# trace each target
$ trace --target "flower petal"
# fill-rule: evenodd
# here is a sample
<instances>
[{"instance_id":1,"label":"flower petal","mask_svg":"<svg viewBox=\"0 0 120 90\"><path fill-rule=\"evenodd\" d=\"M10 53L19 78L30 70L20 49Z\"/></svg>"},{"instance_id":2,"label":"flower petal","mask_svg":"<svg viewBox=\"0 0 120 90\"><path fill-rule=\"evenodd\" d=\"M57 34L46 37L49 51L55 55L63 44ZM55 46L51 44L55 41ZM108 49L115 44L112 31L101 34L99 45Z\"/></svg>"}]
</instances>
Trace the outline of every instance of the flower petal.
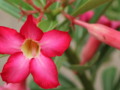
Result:
<instances>
[{"instance_id":1,"label":"flower petal","mask_svg":"<svg viewBox=\"0 0 120 90\"><path fill-rule=\"evenodd\" d=\"M6 81L8 83L19 83L25 80L29 74L29 60L28 59L24 57L22 53L16 53L12 55L11 55L7 63L5 64L1 74L3 81Z\"/></svg>"},{"instance_id":2,"label":"flower petal","mask_svg":"<svg viewBox=\"0 0 120 90\"><path fill-rule=\"evenodd\" d=\"M36 25L33 19L33 16L31 15L29 15L26 21L22 27L20 31L20 33L24 36L26 37L24 38L30 38L36 40L40 40L43 34L43 33Z\"/></svg>"},{"instance_id":3,"label":"flower petal","mask_svg":"<svg viewBox=\"0 0 120 90\"><path fill-rule=\"evenodd\" d=\"M2 89L2 90L28 90L28 88L26 87L26 83L25 82L21 82L21 83L8 83L8 84L4 84L4 86L1 86L6 89ZM1 89L0 90L1 90Z\"/></svg>"},{"instance_id":4,"label":"flower petal","mask_svg":"<svg viewBox=\"0 0 120 90\"><path fill-rule=\"evenodd\" d=\"M34 59L32 59L32 61L30 63L30 71L32 74L35 82L41 87L45 89L56 88L59 84L58 77L58 73L55 65L53 61L51 61L53 60L49 58L44 56L41 54L38 58Z\"/></svg>"},{"instance_id":5,"label":"flower petal","mask_svg":"<svg viewBox=\"0 0 120 90\"><path fill-rule=\"evenodd\" d=\"M20 50L20 46L21 46L23 41L23 37L18 33L17 32L16 30L1 26L0 27L0 53L3 54L12 54L16 52L19 52Z\"/></svg>"},{"instance_id":6,"label":"flower petal","mask_svg":"<svg viewBox=\"0 0 120 90\"><path fill-rule=\"evenodd\" d=\"M65 32L56 30L52 30L50 31L49 31L45 33L40 41L41 47L41 51L42 51L44 55L49 56L47 57L61 56L68 47L69 47L71 39L69 34L67 33L69 32Z\"/></svg>"}]
</instances>

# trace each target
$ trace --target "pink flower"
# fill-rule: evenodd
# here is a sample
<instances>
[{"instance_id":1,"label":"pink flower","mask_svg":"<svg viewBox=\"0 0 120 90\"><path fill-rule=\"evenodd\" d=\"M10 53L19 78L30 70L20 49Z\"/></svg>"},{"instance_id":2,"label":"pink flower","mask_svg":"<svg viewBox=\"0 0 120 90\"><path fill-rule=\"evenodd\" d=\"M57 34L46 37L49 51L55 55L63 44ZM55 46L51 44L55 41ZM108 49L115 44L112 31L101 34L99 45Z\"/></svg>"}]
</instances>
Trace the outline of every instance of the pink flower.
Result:
<instances>
[{"instance_id":1,"label":"pink flower","mask_svg":"<svg viewBox=\"0 0 120 90\"><path fill-rule=\"evenodd\" d=\"M41 87L45 89L54 88L60 85L58 79L58 74L57 69L51 57L60 56L64 53L64 52L69 46L71 39L68 33L68 32L59 31L57 30L53 30L43 33L36 25L33 20L33 18L30 14L22 27L19 34L16 30L1 26L0 27L0 54L9 54L11 55L8 60L6 64L5 64L1 74L2 79L8 83L19 83L24 81L28 76L31 73L33 77L35 82Z\"/></svg>"},{"instance_id":2,"label":"pink flower","mask_svg":"<svg viewBox=\"0 0 120 90\"><path fill-rule=\"evenodd\" d=\"M27 88L25 82L21 82L23 83L19 83L13 84L14 83L5 84L4 86L0 86L0 90L29 90L31 89Z\"/></svg>"}]
</instances>

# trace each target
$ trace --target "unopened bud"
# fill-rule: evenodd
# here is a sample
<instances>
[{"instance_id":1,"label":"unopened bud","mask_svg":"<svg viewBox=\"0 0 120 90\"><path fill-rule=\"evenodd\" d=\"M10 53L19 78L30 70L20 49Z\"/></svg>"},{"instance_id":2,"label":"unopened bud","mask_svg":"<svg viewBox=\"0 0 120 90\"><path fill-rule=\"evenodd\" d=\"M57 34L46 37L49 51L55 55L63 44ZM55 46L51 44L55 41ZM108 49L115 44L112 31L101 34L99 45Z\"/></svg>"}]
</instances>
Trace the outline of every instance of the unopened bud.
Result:
<instances>
[{"instance_id":1,"label":"unopened bud","mask_svg":"<svg viewBox=\"0 0 120 90\"><path fill-rule=\"evenodd\" d=\"M120 21L111 21L111 27L115 29L116 29L120 28Z\"/></svg>"},{"instance_id":2,"label":"unopened bud","mask_svg":"<svg viewBox=\"0 0 120 90\"><path fill-rule=\"evenodd\" d=\"M87 29L89 33L97 39L104 43L108 44L109 45L118 49L120 49L120 32L116 30L101 24L89 24L85 22L78 20L74 19L73 22L74 23L78 25L82 26Z\"/></svg>"},{"instance_id":3,"label":"unopened bud","mask_svg":"<svg viewBox=\"0 0 120 90\"><path fill-rule=\"evenodd\" d=\"M89 62L95 54L97 51L101 43L101 42L94 37L92 36L91 35L87 42L83 49L82 48L81 56L81 60L82 60L80 64L83 65L87 62Z\"/></svg>"}]
</instances>

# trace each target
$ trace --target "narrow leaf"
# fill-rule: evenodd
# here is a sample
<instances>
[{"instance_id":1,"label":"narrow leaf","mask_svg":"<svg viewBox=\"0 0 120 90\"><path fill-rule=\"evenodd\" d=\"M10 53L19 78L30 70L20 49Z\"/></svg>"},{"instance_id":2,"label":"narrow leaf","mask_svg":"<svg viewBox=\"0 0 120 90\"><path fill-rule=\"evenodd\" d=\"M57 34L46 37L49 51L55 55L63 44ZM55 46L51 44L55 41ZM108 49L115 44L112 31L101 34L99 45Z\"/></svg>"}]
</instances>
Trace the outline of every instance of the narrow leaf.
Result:
<instances>
[{"instance_id":1,"label":"narrow leaf","mask_svg":"<svg viewBox=\"0 0 120 90\"><path fill-rule=\"evenodd\" d=\"M33 8L31 6L26 3L22 0L5 0L5 1L18 7L21 7L25 9L31 10Z\"/></svg>"},{"instance_id":2,"label":"narrow leaf","mask_svg":"<svg viewBox=\"0 0 120 90\"><path fill-rule=\"evenodd\" d=\"M19 14L20 10L14 6L8 3L3 0L0 0L0 9L3 10L8 13L17 18L20 18L22 16ZM22 18L23 22L25 19L26 18Z\"/></svg>"},{"instance_id":3,"label":"narrow leaf","mask_svg":"<svg viewBox=\"0 0 120 90\"><path fill-rule=\"evenodd\" d=\"M116 75L116 71L117 71L115 67L111 67L107 69L103 72L102 76L102 80L103 88L105 90L113 90L114 80Z\"/></svg>"},{"instance_id":4,"label":"narrow leaf","mask_svg":"<svg viewBox=\"0 0 120 90\"><path fill-rule=\"evenodd\" d=\"M55 28L57 24L57 21L43 20L45 21L41 21L38 25L39 29L40 28L45 32L51 30Z\"/></svg>"},{"instance_id":5,"label":"narrow leaf","mask_svg":"<svg viewBox=\"0 0 120 90\"><path fill-rule=\"evenodd\" d=\"M75 16L76 16L85 12L92 9L97 7L107 2L112 1L110 0L86 0L86 2L85 2L79 7L78 8L73 14Z\"/></svg>"},{"instance_id":6,"label":"narrow leaf","mask_svg":"<svg viewBox=\"0 0 120 90\"><path fill-rule=\"evenodd\" d=\"M13 6L9 4L3 0L0 0L0 9L4 10L5 11L18 18L20 17L20 14L18 14L20 10Z\"/></svg>"}]
</instances>

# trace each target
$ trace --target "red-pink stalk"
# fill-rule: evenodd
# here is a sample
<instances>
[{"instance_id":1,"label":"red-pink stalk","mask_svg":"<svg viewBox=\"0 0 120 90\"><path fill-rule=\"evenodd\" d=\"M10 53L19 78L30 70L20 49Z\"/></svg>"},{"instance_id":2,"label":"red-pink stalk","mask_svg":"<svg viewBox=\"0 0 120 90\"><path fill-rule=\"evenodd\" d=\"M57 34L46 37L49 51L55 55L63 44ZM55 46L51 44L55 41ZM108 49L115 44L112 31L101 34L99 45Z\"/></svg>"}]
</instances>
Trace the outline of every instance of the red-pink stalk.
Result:
<instances>
[{"instance_id":1,"label":"red-pink stalk","mask_svg":"<svg viewBox=\"0 0 120 90\"><path fill-rule=\"evenodd\" d=\"M21 12L19 13L23 16L26 16L32 14L38 13L39 12L34 10L28 11L26 11L21 8L20 7Z\"/></svg>"}]
</instances>

